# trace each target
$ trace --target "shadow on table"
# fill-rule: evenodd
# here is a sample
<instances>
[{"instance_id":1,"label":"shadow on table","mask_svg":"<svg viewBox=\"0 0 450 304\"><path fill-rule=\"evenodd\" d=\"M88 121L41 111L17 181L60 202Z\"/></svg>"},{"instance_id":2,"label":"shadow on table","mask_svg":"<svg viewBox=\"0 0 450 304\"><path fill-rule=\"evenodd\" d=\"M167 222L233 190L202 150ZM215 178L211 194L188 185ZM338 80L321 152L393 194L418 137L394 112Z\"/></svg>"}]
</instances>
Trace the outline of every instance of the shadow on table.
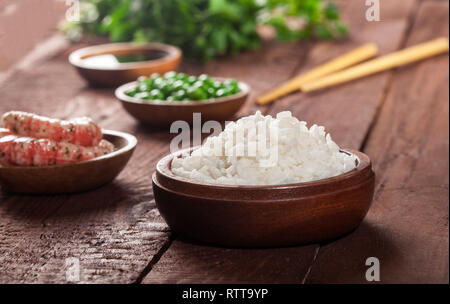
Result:
<instances>
[{"instance_id":1,"label":"shadow on table","mask_svg":"<svg viewBox=\"0 0 450 304\"><path fill-rule=\"evenodd\" d=\"M384 268L389 267L399 254L388 231L365 220L356 230L346 235L322 245L315 260L314 256L319 244L308 244L301 246L278 248L254 249L230 248L219 247L197 242L185 237L180 237L172 245L170 249L171 262L177 265L172 265L174 269L167 274L167 282L179 282L179 273L189 275L188 282L221 283L300 283L314 259L313 266L306 282L311 283L366 283L365 275L368 268L365 264L367 257L376 257L380 260L381 274ZM177 261L183 261L180 265Z\"/></svg>"},{"instance_id":2,"label":"shadow on table","mask_svg":"<svg viewBox=\"0 0 450 304\"><path fill-rule=\"evenodd\" d=\"M172 139L181 133L180 129L173 131L176 133L170 133L170 126L164 126L166 127L158 126L154 126L147 124L145 124L137 121L135 127L132 133L134 134L145 135L151 136L152 140L159 140L165 144L169 143ZM209 136L213 134L212 129L207 132L202 132L202 130L198 130L202 141ZM194 131L192 125L191 124L188 130L191 141ZM224 122L221 122L222 131L224 128Z\"/></svg>"},{"instance_id":3,"label":"shadow on table","mask_svg":"<svg viewBox=\"0 0 450 304\"><path fill-rule=\"evenodd\" d=\"M338 239L322 244L320 250L308 279L306 283L374 283L366 281L366 272L374 264L371 262L366 266L366 260L371 257L377 258L380 265L380 272L394 264L402 254L399 249L395 244L395 237L394 232L390 232L388 227L381 226L367 219L362 222L360 226L352 232Z\"/></svg>"},{"instance_id":4,"label":"shadow on table","mask_svg":"<svg viewBox=\"0 0 450 304\"><path fill-rule=\"evenodd\" d=\"M1 193L0 209L3 209L2 216L5 217L9 215L17 219L21 219L29 221L44 221L50 217L54 220L63 220L70 221L76 219L77 221L92 220L94 216L100 221L102 216L106 222L108 216L133 217L133 210L138 205L147 205L141 208L154 209L153 195L151 190L148 186L130 185L129 184L116 180L108 184L93 190L80 193L55 195L17 195L5 193Z\"/></svg>"}]
</instances>

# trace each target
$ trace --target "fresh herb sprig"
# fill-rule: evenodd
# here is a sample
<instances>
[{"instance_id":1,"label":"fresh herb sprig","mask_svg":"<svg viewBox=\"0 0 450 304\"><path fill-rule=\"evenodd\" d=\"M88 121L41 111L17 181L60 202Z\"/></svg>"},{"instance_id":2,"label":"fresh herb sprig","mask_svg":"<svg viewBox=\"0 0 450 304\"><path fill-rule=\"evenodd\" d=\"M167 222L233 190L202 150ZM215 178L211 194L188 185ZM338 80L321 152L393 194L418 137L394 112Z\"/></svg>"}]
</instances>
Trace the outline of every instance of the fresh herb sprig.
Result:
<instances>
[{"instance_id":1,"label":"fresh herb sprig","mask_svg":"<svg viewBox=\"0 0 450 304\"><path fill-rule=\"evenodd\" d=\"M84 34L107 36L114 42L132 41L141 42L162 42L172 44L180 47L188 57L204 60L208 60L222 54L231 53L237 53L247 49L257 48L260 44L260 37L257 31L258 26L263 25L273 26L279 40L295 40L309 38L329 39L345 35L346 29L340 20L337 8L334 3L319 0L137 0L81 0L81 21L76 23L66 23L61 27L70 39L77 40Z\"/></svg>"}]
</instances>

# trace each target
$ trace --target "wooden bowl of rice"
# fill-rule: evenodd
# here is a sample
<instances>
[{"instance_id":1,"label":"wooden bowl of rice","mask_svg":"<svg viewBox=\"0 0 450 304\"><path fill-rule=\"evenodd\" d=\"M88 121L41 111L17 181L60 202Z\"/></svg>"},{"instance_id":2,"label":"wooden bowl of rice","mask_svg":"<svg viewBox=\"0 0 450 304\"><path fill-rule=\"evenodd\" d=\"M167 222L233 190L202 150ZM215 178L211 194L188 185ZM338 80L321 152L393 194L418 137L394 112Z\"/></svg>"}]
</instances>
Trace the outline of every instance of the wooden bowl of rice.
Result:
<instances>
[{"instance_id":1,"label":"wooden bowl of rice","mask_svg":"<svg viewBox=\"0 0 450 304\"><path fill-rule=\"evenodd\" d=\"M337 238L352 231L361 223L370 207L374 192L375 176L369 157L361 152L349 149L341 152L353 154L358 158L356 168L348 172L334 177L308 182L262 186L237 186L197 182L174 174L171 169L171 164L174 157L180 157L186 150L171 154L163 158L158 162L153 179L153 189L158 209L174 233L185 239L221 246L253 248L290 246L321 242Z\"/></svg>"}]
</instances>

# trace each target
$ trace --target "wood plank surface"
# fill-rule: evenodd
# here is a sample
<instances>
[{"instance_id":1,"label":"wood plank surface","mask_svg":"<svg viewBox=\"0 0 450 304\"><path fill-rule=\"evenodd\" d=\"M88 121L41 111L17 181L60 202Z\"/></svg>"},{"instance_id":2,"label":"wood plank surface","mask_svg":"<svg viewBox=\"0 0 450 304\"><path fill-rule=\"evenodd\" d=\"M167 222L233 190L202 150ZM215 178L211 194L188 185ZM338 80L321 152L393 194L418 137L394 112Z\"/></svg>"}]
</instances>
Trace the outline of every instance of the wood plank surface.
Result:
<instances>
[{"instance_id":1,"label":"wood plank surface","mask_svg":"<svg viewBox=\"0 0 450 304\"><path fill-rule=\"evenodd\" d=\"M143 282L148 283L231 283L235 282L256 283L301 283L307 275L313 260L319 249L319 245L313 245L282 249L249 250L239 249L221 249L204 246L200 247L181 240L175 240L172 245L150 272ZM379 103L389 79L390 72L387 72L336 88L305 96L298 93L284 98L270 106L260 108L264 113L275 114L284 110L290 110L299 118L308 122L322 124L333 134L333 138L342 146L359 149L371 124ZM346 1L341 3L344 17L351 29L349 39L341 42L319 43L313 46L295 73L301 72L337 56L366 42L373 41L379 44L382 54L396 50L400 45L408 27L409 19L416 7L415 1L387 2L382 7L383 23L370 23L365 20L365 8L363 1ZM269 71L261 70L266 79L274 79ZM274 82L265 86L264 91L278 84ZM268 276L267 272L275 275Z\"/></svg>"},{"instance_id":2,"label":"wood plank surface","mask_svg":"<svg viewBox=\"0 0 450 304\"><path fill-rule=\"evenodd\" d=\"M3 72L7 70L33 49L33 46L49 36L53 33L57 24L64 16L64 14L68 7L64 1L54 0L40 1L18 0L0 0L0 79Z\"/></svg>"},{"instance_id":3,"label":"wood plank surface","mask_svg":"<svg viewBox=\"0 0 450 304\"><path fill-rule=\"evenodd\" d=\"M449 283L448 201L449 169L449 85L448 55L443 55L398 70L394 75L393 80L378 120L368 141L365 151L372 159L377 176L376 195L372 206L362 226L349 236L321 248L307 281L309 283L327 282L332 283L367 283L365 276L366 269L365 262L367 257L377 257L380 262L381 283ZM429 40L438 36L448 36L449 16L449 4L444 2L425 1L421 6L407 43L412 45Z\"/></svg>"},{"instance_id":4,"label":"wood plank surface","mask_svg":"<svg viewBox=\"0 0 450 304\"><path fill-rule=\"evenodd\" d=\"M126 168L113 183L93 191L74 195L44 196L18 196L0 192L0 282L7 283L66 283L66 258L78 258L80 262L80 282L111 283L127 283L138 282L154 262L160 251L164 251L170 242L170 232L156 209L152 193L151 178L156 162L165 154L169 153L170 134L164 129L153 128L139 124L123 110L119 102L114 98L112 89L95 89L88 87L67 62L67 52L64 48L57 54L48 54L41 59L14 71L0 86L1 98L0 113L13 109L33 112L54 117L65 118L83 115L89 115L103 127L128 132L136 135L139 143L133 156ZM207 66L205 70L213 75L232 76L247 81L258 94L269 80L260 72L264 69L273 75L272 81L282 82L290 76L307 50L304 45L292 44L282 45L267 41L259 51L248 52L237 58L224 58ZM186 64L182 67L185 72L198 74L204 71L191 64Z\"/></svg>"},{"instance_id":5,"label":"wood plank surface","mask_svg":"<svg viewBox=\"0 0 450 304\"><path fill-rule=\"evenodd\" d=\"M147 284L156 283L203 283L226 284L263 284L302 282L314 258L317 248L310 246L269 249L237 249L213 247L176 240L163 255L161 259L144 279L143 283Z\"/></svg>"},{"instance_id":6,"label":"wood plank surface","mask_svg":"<svg viewBox=\"0 0 450 304\"><path fill-rule=\"evenodd\" d=\"M148 156L150 148L158 149L158 140L166 137L159 135L145 146L142 136L138 136L141 142L128 166L112 184L93 191L74 195L42 196L19 196L1 193L0 214L0 282L17 283L31 283L66 282L66 258L78 258L80 262L80 282L134 282L152 258L169 239L169 232L165 223L160 217L154 205L150 182L148 176L153 164ZM126 115L110 91L93 92L67 63L66 59L57 56L48 58L28 69L17 71L1 85L2 100L8 101L0 103L0 112L16 109L64 118L88 114L101 123L102 127L130 131L135 127L135 121ZM158 157L158 153L154 153L154 157Z\"/></svg>"},{"instance_id":7,"label":"wood plank surface","mask_svg":"<svg viewBox=\"0 0 450 304\"><path fill-rule=\"evenodd\" d=\"M391 71L382 73L331 88L308 94L293 94L274 103L269 112L274 114L284 110L291 110L299 119L325 126L326 130L332 135L334 140L341 146L346 148L359 149L370 127L377 110L380 106L381 97L390 79ZM368 42L375 42L378 46L380 55L392 52L400 48L409 24L409 18L414 15L417 3L413 0L391 1L382 2L380 15L383 21L377 22L368 22L365 18L365 11L367 7L364 1L351 0L342 2L342 17L349 25L350 32L347 40L340 42L324 42L316 44L308 54L305 64L299 72L307 71L310 69Z\"/></svg>"},{"instance_id":8,"label":"wood plank surface","mask_svg":"<svg viewBox=\"0 0 450 304\"><path fill-rule=\"evenodd\" d=\"M155 207L150 178L157 161L168 152L171 136L166 130L140 125L124 111L110 89L94 89L87 86L67 63L67 49L59 49L59 54L48 54L39 60L11 72L5 80L0 82L0 113L13 109L29 111L61 118L89 115L99 122L102 127L128 132L137 135L139 144L127 167L113 183L93 191L74 195L42 196L19 196L0 192L0 283L66 283L66 258L78 258L80 262L80 282L89 283L152 283L276 283L327 282L364 282L365 259L368 255L380 257L383 282L448 282L448 155L448 116L448 55L399 70L379 74L331 89L307 95L293 94L270 106L258 107L253 104L254 97L299 73L368 41L378 42L382 53L393 51L402 45L420 1L408 0L383 2L380 22L368 22L364 19L366 7L363 0L340 1L344 19L350 24L350 37L342 42L316 43L275 43L270 40L264 41L262 49L213 61L204 67L184 62L180 70L195 74L206 73L216 76L227 76L248 82L253 90L252 96L238 115L248 115L258 109L271 114L288 109L303 120L324 125L341 146L359 149L362 145L373 159L378 176L378 186L374 204L366 220L353 234L325 246L314 245L286 248L257 250L210 247L172 238L169 229ZM448 35L448 2L423 1L408 44L413 44L444 34Z\"/></svg>"}]
</instances>

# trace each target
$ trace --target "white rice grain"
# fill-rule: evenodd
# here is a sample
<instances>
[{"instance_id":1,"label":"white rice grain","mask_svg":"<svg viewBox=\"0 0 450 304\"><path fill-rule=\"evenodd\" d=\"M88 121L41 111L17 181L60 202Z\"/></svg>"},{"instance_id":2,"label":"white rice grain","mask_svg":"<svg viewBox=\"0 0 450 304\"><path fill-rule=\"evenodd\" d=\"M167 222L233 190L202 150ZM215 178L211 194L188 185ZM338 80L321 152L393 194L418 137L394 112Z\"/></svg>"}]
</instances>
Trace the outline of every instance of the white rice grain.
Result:
<instances>
[{"instance_id":1,"label":"white rice grain","mask_svg":"<svg viewBox=\"0 0 450 304\"><path fill-rule=\"evenodd\" d=\"M278 113L276 117L264 116L258 111L253 115L242 118L227 125L224 131L217 136L208 137L201 147L195 150L189 155L173 159L171 168L174 174L199 182L236 185L270 185L314 181L339 175L354 169L356 165L356 156L342 153L339 147L331 138L330 134L326 134L324 127L315 125L308 129L306 122L297 120L289 111ZM267 161L274 153L276 154L276 160ZM271 131L276 140L269 136ZM263 138L264 129L267 136Z\"/></svg>"}]
</instances>

